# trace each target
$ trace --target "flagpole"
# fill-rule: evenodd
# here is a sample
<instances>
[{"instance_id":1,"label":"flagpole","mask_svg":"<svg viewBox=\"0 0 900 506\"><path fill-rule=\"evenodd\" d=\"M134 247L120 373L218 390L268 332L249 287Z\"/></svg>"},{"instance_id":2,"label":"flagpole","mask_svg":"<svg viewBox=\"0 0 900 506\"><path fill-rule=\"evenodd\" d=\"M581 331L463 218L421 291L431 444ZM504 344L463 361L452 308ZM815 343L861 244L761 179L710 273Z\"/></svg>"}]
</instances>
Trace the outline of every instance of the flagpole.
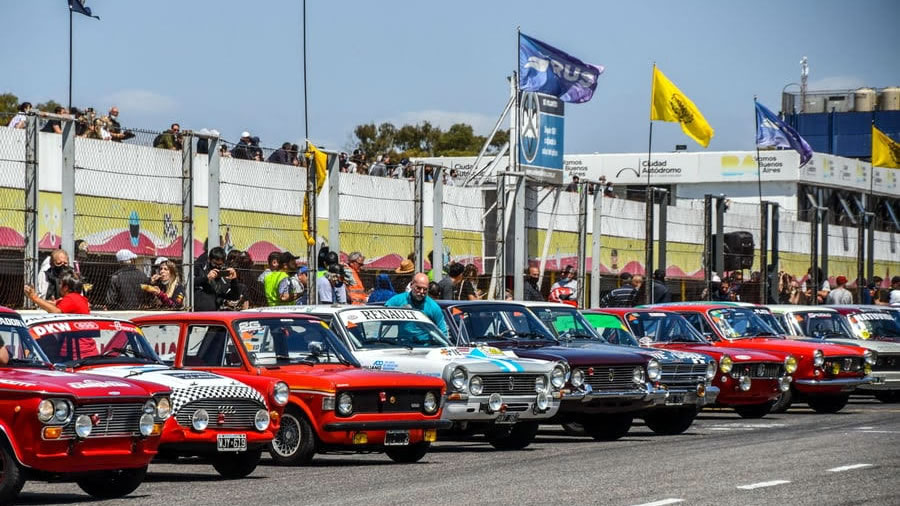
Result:
<instances>
[{"instance_id":1,"label":"flagpole","mask_svg":"<svg viewBox=\"0 0 900 506\"><path fill-rule=\"evenodd\" d=\"M758 142L755 142L756 146L757 175L758 189L758 193L760 205L762 205L761 173L760 152ZM760 131L759 130L759 117L756 111L756 107L754 107L754 114L755 118L756 132ZM754 95L754 106L756 106L757 100L757 96Z\"/></svg>"},{"instance_id":2,"label":"flagpole","mask_svg":"<svg viewBox=\"0 0 900 506\"><path fill-rule=\"evenodd\" d=\"M306 0L303 0L303 56L303 79L304 101L304 138L309 140L308 121L308 104L307 81L307 43Z\"/></svg>"},{"instance_id":3,"label":"flagpole","mask_svg":"<svg viewBox=\"0 0 900 506\"><path fill-rule=\"evenodd\" d=\"M760 248L761 252L760 263L760 294L761 292L760 304L765 304L767 300L768 290L767 284L768 280L768 272L767 268L768 254L768 244L767 237L763 238L762 234L768 234L768 227L763 225L763 205L761 183L761 161L758 140L755 140L758 190L760 217ZM758 97L754 94L754 113L756 129L755 135L758 135L759 127L759 116L756 106ZM766 213L766 221L768 221L767 212ZM767 247L763 248L764 244Z\"/></svg>"},{"instance_id":4,"label":"flagpole","mask_svg":"<svg viewBox=\"0 0 900 506\"><path fill-rule=\"evenodd\" d=\"M653 294L653 236L653 192L651 186L651 173L652 167L651 163L652 147L652 129L653 123L651 118L649 123L648 146L647 173L647 184L645 198L646 202L645 209L645 271L644 288L647 296L645 302L650 305L654 301ZM653 78L655 71L655 61L652 66L651 77L651 98L650 105L652 118L653 97Z\"/></svg>"},{"instance_id":5,"label":"flagpole","mask_svg":"<svg viewBox=\"0 0 900 506\"><path fill-rule=\"evenodd\" d=\"M69 11L70 15L69 24L69 63L68 86L68 108L71 113L72 105L72 87L73 65L73 10L70 4Z\"/></svg>"}]
</instances>

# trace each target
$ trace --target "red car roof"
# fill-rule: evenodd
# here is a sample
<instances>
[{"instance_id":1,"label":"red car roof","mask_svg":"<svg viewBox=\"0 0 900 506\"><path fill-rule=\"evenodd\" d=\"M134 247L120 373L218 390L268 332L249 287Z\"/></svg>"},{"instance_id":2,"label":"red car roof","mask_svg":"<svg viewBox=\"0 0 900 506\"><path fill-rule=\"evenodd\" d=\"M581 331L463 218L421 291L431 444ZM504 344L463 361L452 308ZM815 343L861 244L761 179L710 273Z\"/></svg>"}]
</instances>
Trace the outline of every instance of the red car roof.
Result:
<instances>
[{"instance_id":1,"label":"red car roof","mask_svg":"<svg viewBox=\"0 0 900 506\"><path fill-rule=\"evenodd\" d=\"M313 321L319 321L320 319L311 315L296 313L289 313L275 312L269 313L261 312L257 313L237 312L214 312L186 312L172 313L150 314L137 317L132 319L133 322L172 321L172 320L185 321L207 321L212 320L230 322L246 319L277 318L284 318L288 317Z\"/></svg>"}]
</instances>

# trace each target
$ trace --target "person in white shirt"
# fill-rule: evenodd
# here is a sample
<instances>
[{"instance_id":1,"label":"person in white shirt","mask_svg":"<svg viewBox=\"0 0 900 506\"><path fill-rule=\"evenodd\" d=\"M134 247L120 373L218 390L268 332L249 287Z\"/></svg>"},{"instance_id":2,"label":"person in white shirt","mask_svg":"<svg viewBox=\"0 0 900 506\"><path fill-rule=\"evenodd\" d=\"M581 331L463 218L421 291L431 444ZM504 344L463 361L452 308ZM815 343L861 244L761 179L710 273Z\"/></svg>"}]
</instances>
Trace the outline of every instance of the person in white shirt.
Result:
<instances>
[{"instance_id":1,"label":"person in white shirt","mask_svg":"<svg viewBox=\"0 0 900 506\"><path fill-rule=\"evenodd\" d=\"M21 129L25 129L27 124L27 114L32 108L32 104L28 102L23 102L18 108L18 112L10 121L7 126L10 128Z\"/></svg>"}]
</instances>

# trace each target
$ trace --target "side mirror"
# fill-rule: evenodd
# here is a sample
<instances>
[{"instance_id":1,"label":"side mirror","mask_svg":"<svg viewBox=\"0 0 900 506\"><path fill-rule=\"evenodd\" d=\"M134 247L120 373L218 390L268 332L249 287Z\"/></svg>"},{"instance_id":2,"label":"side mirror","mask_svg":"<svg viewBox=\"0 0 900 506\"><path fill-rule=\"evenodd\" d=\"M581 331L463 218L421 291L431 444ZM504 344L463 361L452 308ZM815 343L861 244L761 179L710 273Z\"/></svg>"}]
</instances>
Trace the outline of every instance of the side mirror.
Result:
<instances>
[{"instance_id":1,"label":"side mirror","mask_svg":"<svg viewBox=\"0 0 900 506\"><path fill-rule=\"evenodd\" d=\"M314 356L318 356L324 353L324 347L322 342L317 341L313 341L308 344L308 353Z\"/></svg>"},{"instance_id":2,"label":"side mirror","mask_svg":"<svg viewBox=\"0 0 900 506\"><path fill-rule=\"evenodd\" d=\"M67 368L65 364L61 363L54 363L53 365L53 369L57 371L61 371L63 372L67 371Z\"/></svg>"}]
</instances>

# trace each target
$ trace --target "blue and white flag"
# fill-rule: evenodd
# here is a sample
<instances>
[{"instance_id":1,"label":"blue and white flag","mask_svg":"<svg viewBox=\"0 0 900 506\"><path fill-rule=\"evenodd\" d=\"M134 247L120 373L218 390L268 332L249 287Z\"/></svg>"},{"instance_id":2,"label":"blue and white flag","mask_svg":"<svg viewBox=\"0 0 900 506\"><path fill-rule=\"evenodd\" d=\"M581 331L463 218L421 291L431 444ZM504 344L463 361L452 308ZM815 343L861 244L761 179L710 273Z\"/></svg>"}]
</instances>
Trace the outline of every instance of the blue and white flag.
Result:
<instances>
[{"instance_id":1,"label":"blue and white flag","mask_svg":"<svg viewBox=\"0 0 900 506\"><path fill-rule=\"evenodd\" d=\"M523 91L538 92L555 96L565 102L576 103L588 102L592 97L600 75L604 71L604 67L586 63L558 49L520 33L519 46L519 89Z\"/></svg>"},{"instance_id":2,"label":"blue and white flag","mask_svg":"<svg viewBox=\"0 0 900 506\"><path fill-rule=\"evenodd\" d=\"M71 11L82 14L86 16L94 18L100 20L99 16L93 15L91 9L84 4L85 0L68 0L69 7Z\"/></svg>"},{"instance_id":3,"label":"blue and white flag","mask_svg":"<svg viewBox=\"0 0 900 506\"><path fill-rule=\"evenodd\" d=\"M775 114L759 103L755 101L757 120L757 137L756 141L758 147L782 147L794 149L800 154L801 167L807 163L812 157L813 151L807 142L792 128L779 119Z\"/></svg>"}]
</instances>

